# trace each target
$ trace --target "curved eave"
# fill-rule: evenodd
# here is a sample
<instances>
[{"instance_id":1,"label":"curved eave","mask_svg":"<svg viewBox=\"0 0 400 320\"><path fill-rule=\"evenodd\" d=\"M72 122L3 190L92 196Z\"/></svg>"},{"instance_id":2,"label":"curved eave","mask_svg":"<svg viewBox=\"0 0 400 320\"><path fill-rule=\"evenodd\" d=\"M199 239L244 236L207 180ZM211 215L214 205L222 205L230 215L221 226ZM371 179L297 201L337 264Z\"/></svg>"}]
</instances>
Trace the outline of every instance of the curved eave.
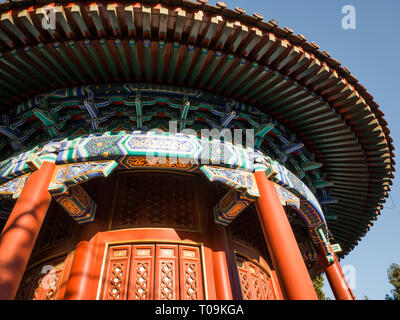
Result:
<instances>
[{"instance_id":1,"label":"curved eave","mask_svg":"<svg viewBox=\"0 0 400 320\"><path fill-rule=\"evenodd\" d=\"M386 121L373 98L351 73L325 51L320 51L316 44L307 42L304 36L294 34L290 28L280 28L275 21L265 22L260 14L248 15L241 9L229 10L222 2L214 6L201 2L167 0L157 4L152 1L114 3L104 2L56 3L57 30L45 30L40 26L43 13L39 6L28 7L39 2L24 1L0 3L0 104L4 113L27 99L62 87L112 81L151 82L183 85L222 94L253 105L274 117L299 136L309 150L316 154L318 161L324 164L322 170L334 184L330 189L333 197L340 202L329 206L329 214L338 216L337 220L328 222L334 238L340 242L345 254L351 250L369 229L381 209L391 185L394 171L393 147ZM50 2L40 1L40 7Z\"/></svg>"}]
</instances>

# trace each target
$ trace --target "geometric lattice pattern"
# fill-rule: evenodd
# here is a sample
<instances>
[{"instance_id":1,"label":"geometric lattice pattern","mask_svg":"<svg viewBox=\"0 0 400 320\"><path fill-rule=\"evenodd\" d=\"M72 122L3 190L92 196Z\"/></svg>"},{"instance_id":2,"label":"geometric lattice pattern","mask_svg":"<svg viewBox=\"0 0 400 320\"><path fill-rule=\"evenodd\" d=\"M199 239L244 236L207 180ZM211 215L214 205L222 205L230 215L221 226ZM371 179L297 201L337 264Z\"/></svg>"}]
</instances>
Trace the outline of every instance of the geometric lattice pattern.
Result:
<instances>
[{"instance_id":1,"label":"geometric lattice pattern","mask_svg":"<svg viewBox=\"0 0 400 320\"><path fill-rule=\"evenodd\" d=\"M255 249L268 261L268 251L266 247L264 237L260 225L257 214L255 210L254 206L250 206L237 217L229 226L232 237L232 241L233 240L242 244L248 247Z\"/></svg>"},{"instance_id":2,"label":"geometric lattice pattern","mask_svg":"<svg viewBox=\"0 0 400 320\"><path fill-rule=\"evenodd\" d=\"M198 230L197 207L194 177L184 174L171 175L166 173L158 172L150 173L128 172L119 174L116 199L114 203L113 228L140 227L152 226L153 227L173 227L178 229L193 230Z\"/></svg>"},{"instance_id":3,"label":"geometric lattice pattern","mask_svg":"<svg viewBox=\"0 0 400 320\"><path fill-rule=\"evenodd\" d=\"M103 280L102 299L107 300L203 300L203 284L200 253L199 247L194 246L162 244L138 244L136 245L114 245L110 247L106 264L106 272Z\"/></svg>"},{"instance_id":4,"label":"geometric lattice pattern","mask_svg":"<svg viewBox=\"0 0 400 320\"><path fill-rule=\"evenodd\" d=\"M16 299L21 300L56 300L59 292L64 271L64 262L66 257L65 256L50 260L49 260L29 270L25 273L16 296Z\"/></svg>"},{"instance_id":5,"label":"geometric lattice pattern","mask_svg":"<svg viewBox=\"0 0 400 320\"><path fill-rule=\"evenodd\" d=\"M34 256L59 244L65 241L72 239L75 232L79 229L79 225L75 221L70 215L65 214L64 210L56 201L52 201L49 208L36 241L32 256Z\"/></svg>"},{"instance_id":6,"label":"geometric lattice pattern","mask_svg":"<svg viewBox=\"0 0 400 320\"><path fill-rule=\"evenodd\" d=\"M244 300L276 300L274 293L272 280L269 274L263 270L260 266L242 257L236 256L236 260L238 269L242 292L242 296Z\"/></svg>"}]
</instances>

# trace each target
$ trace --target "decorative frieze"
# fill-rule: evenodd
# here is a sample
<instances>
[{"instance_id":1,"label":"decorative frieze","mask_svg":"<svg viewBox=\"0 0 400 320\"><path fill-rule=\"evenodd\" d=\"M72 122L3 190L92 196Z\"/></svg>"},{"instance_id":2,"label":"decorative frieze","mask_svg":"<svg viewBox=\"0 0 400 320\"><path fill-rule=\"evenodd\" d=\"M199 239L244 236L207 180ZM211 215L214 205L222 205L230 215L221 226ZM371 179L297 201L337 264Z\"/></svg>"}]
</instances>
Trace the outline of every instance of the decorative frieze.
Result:
<instances>
[{"instance_id":1,"label":"decorative frieze","mask_svg":"<svg viewBox=\"0 0 400 320\"><path fill-rule=\"evenodd\" d=\"M116 168L118 164L112 160L107 161L100 161L84 162L61 165L58 165L56 168L49 186L49 192L55 195L60 194L67 192L68 187L71 186L82 183L88 180L99 177L106 177Z\"/></svg>"},{"instance_id":2,"label":"decorative frieze","mask_svg":"<svg viewBox=\"0 0 400 320\"><path fill-rule=\"evenodd\" d=\"M311 205L318 215L320 223L325 223L322 211L315 196L303 182L282 165L258 151L227 142L182 134L174 134L162 132L142 132L136 131L131 133L121 132L116 134L111 132L91 135L49 143L41 148L34 149L10 160L12 169L2 169L2 175L11 179L0 186L0 193L9 196L18 197L28 174L43 161L54 160L57 166L48 190L55 195L68 194L68 188L96 177L106 177L117 167L132 169L157 168L177 170L190 172L200 170L212 181L219 181L232 188L234 192L229 193L220 201L215 210L216 221L221 224L226 225L259 196L257 187L252 172L259 170L264 170L271 180L280 185L277 190L285 204L289 203L299 208L297 197ZM94 208L93 202L85 209L75 203L70 196L64 196L69 199L63 206L79 221L91 221L89 213L93 214ZM2 163L3 168L7 168L7 164Z\"/></svg>"}]
</instances>

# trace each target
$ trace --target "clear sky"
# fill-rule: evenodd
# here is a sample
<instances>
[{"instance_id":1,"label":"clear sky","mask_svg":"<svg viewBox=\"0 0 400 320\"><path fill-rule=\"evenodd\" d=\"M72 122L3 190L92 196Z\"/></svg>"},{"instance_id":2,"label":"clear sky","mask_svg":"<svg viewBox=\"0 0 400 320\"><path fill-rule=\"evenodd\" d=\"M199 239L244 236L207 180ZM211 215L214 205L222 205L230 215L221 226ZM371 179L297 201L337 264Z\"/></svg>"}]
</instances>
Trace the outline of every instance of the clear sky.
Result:
<instances>
[{"instance_id":1,"label":"clear sky","mask_svg":"<svg viewBox=\"0 0 400 320\"><path fill-rule=\"evenodd\" d=\"M256 12L262 14L267 21L273 19L277 21L281 27L290 27L295 33L302 34L310 41L316 42L322 50L329 52L333 58L337 59L352 72L374 97L383 112L388 123L397 153L400 145L400 108L399 104L400 46L399 36L400 26L400 0L332 0L328 1L314 0L281 0L277 1L263 0L223 0L230 8L241 7L249 14ZM400 263L400 190L396 172L395 178L389 198L384 209L371 229L354 250L341 261L342 266L349 265L355 266L356 280L354 292L358 299L363 299L365 295L370 299L383 299L392 288L387 279L386 270L392 262ZM346 15L341 13L343 5L352 5L356 10L356 30L342 29L342 18ZM334 297L326 280L324 289L330 297ZM217 3L209 0L209 3Z\"/></svg>"}]
</instances>

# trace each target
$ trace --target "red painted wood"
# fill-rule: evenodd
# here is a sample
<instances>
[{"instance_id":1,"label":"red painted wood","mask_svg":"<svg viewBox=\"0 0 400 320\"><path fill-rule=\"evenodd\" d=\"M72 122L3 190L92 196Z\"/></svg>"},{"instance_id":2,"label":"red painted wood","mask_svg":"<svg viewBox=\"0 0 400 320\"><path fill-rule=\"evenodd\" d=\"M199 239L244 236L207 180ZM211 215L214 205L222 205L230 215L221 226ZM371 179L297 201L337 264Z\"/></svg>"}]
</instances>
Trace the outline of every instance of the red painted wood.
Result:
<instances>
[{"instance_id":1,"label":"red painted wood","mask_svg":"<svg viewBox=\"0 0 400 320\"><path fill-rule=\"evenodd\" d=\"M139 244L113 245L109 248L105 265L104 279L102 282L102 290L101 299L108 300L192 300L200 300L204 299L203 279L203 270L201 260L201 254L198 246L171 244Z\"/></svg>"},{"instance_id":2,"label":"red painted wood","mask_svg":"<svg viewBox=\"0 0 400 320\"><path fill-rule=\"evenodd\" d=\"M174 245L161 244L156 246L156 260L155 283L155 300L179 300L179 277L178 246Z\"/></svg>"},{"instance_id":3,"label":"red painted wood","mask_svg":"<svg viewBox=\"0 0 400 320\"><path fill-rule=\"evenodd\" d=\"M70 273L65 294L64 299L69 300L83 300L87 299L87 294L90 287L91 271L92 273L91 267L93 260L92 258L95 247L94 243L89 241L80 241L76 246L74 258L72 264Z\"/></svg>"},{"instance_id":4,"label":"red painted wood","mask_svg":"<svg viewBox=\"0 0 400 320\"><path fill-rule=\"evenodd\" d=\"M255 173L256 181L259 189L260 195L256 202L257 211L274 267L278 275L278 278L287 300L318 300L317 296L301 254L291 227L272 182L267 179L264 172L260 171Z\"/></svg>"},{"instance_id":5,"label":"red painted wood","mask_svg":"<svg viewBox=\"0 0 400 320\"><path fill-rule=\"evenodd\" d=\"M129 274L131 258L131 246L129 245L112 246L108 253L108 258L106 271L106 275L103 292L102 299L105 300L126 300L128 295Z\"/></svg>"},{"instance_id":6,"label":"red painted wood","mask_svg":"<svg viewBox=\"0 0 400 320\"><path fill-rule=\"evenodd\" d=\"M217 225L212 221L211 229L213 232L211 233L212 239L212 260L213 266L214 280L216 292L216 300L233 300L231 282L228 266L228 256L232 253L228 243L226 232L225 228Z\"/></svg>"},{"instance_id":7,"label":"red painted wood","mask_svg":"<svg viewBox=\"0 0 400 320\"><path fill-rule=\"evenodd\" d=\"M44 162L39 170L32 173L27 180L20 196L14 207L0 236L0 299L14 299L24 273L42 224L51 201L51 196L47 190L55 168L55 163Z\"/></svg>"},{"instance_id":8,"label":"red painted wood","mask_svg":"<svg viewBox=\"0 0 400 320\"><path fill-rule=\"evenodd\" d=\"M155 253L155 245L149 245L134 245L132 251L131 269L130 273L129 282L129 287L128 300L152 300L154 296L154 275Z\"/></svg>"},{"instance_id":9,"label":"red painted wood","mask_svg":"<svg viewBox=\"0 0 400 320\"><path fill-rule=\"evenodd\" d=\"M242 294L244 300L276 300L277 298L273 286L273 282L270 274L263 270L260 266L245 259L237 256L237 263L239 275L241 283Z\"/></svg>"},{"instance_id":10,"label":"red painted wood","mask_svg":"<svg viewBox=\"0 0 400 320\"><path fill-rule=\"evenodd\" d=\"M339 263L335 260L333 264L325 268L325 273L327 277L329 283L336 299L339 300L355 300L354 296L351 291L347 284L343 273Z\"/></svg>"},{"instance_id":11,"label":"red painted wood","mask_svg":"<svg viewBox=\"0 0 400 320\"><path fill-rule=\"evenodd\" d=\"M179 248L180 274L180 300L203 300L204 298L203 289L202 268L200 252L199 247L180 245Z\"/></svg>"}]
</instances>

